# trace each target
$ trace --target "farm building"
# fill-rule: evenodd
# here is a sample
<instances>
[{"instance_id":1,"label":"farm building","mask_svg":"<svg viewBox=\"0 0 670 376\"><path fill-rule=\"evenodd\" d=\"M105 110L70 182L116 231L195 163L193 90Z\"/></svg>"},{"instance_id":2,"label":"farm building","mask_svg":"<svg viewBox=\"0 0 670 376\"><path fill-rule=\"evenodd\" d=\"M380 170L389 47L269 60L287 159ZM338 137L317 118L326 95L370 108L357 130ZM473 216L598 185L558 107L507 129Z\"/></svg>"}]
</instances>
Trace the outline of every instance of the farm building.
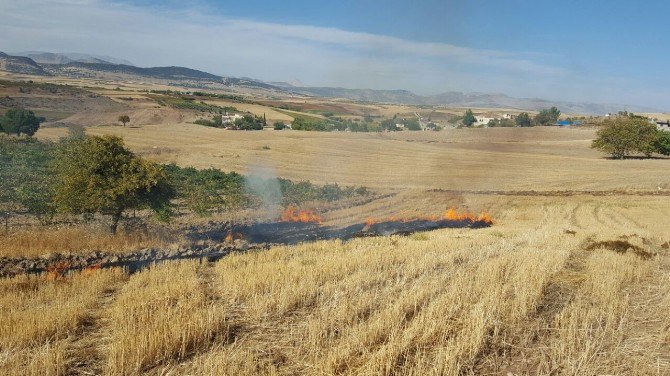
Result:
<instances>
[{"instance_id":1,"label":"farm building","mask_svg":"<svg viewBox=\"0 0 670 376\"><path fill-rule=\"evenodd\" d=\"M666 121L657 121L655 122L657 127L657 129L665 131L670 131L670 120Z\"/></svg>"}]
</instances>

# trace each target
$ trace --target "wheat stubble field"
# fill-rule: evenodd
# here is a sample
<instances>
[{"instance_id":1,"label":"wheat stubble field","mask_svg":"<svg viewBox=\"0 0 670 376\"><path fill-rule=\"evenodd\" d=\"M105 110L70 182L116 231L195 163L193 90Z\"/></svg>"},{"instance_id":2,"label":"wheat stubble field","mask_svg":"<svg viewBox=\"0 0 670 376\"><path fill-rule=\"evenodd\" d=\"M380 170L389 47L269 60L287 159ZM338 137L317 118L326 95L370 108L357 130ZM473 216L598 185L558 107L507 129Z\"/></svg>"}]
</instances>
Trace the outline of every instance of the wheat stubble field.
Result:
<instances>
[{"instance_id":1,"label":"wheat stubble field","mask_svg":"<svg viewBox=\"0 0 670 376\"><path fill-rule=\"evenodd\" d=\"M667 160L609 161L588 149L591 130L457 130L439 133L359 135L290 132L234 133L182 125L128 129L96 127L90 133L121 132L131 148L158 160L247 171L254 165L269 165L279 176L370 186L390 194L356 208L343 208L326 214L328 222L345 221L347 217L436 212L453 205L491 212L496 224L486 229L447 229L401 237L362 238L347 242L326 241L230 255L216 262L196 261L163 264L131 275L115 269L84 271L57 281L41 276L22 276L1 280L0 373L11 375L107 374L112 375L457 375L461 374L566 375L665 375L670 373L670 248ZM55 135L57 130L44 129L43 138Z\"/></svg>"}]
</instances>

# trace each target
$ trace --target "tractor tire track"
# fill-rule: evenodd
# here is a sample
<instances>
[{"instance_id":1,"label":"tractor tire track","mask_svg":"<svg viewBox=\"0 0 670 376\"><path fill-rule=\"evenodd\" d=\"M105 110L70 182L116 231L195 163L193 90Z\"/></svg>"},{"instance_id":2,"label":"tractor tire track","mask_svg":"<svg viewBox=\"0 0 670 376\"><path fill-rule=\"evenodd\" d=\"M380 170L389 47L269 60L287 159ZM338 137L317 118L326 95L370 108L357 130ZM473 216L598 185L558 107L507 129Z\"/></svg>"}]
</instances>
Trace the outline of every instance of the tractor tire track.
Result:
<instances>
[{"instance_id":1,"label":"tractor tire track","mask_svg":"<svg viewBox=\"0 0 670 376\"><path fill-rule=\"evenodd\" d=\"M567 257L561 269L553 274L542 288L541 295L537 302L536 307L519 327L526 329L519 333L515 333L496 347L496 351L506 352L502 364L491 365L483 363L484 355L478 357L478 361L473 365L474 374L524 374L530 370L539 370L539 364L527 364L527 352L536 351L537 348L544 347L542 343L551 336L554 319L559 313L573 301L584 279L583 273L588 253L579 249L574 249ZM491 347L488 352L495 351Z\"/></svg>"},{"instance_id":2,"label":"tractor tire track","mask_svg":"<svg viewBox=\"0 0 670 376\"><path fill-rule=\"evenodd\" d=\"M632 228L630 227L634 227L637 229L642 229L644 226L638 221L633 218L629 215L624 212L627 209L620 207L618 212L617 213L620 218L622 218L632 226L628 226L625 228L630 229Z\"/></svg>"},{"instance_id":3,"label":"tractor tire track","mask_svg":"<svg viewBox=\"0 0 670 376\"><path fill-rule=\"evenodd\" d=\"M195 358L210 351L214 348L226 346L231 344L238 340L239 334L244 329L241 324L233 322L232 317L228 311L224 317L222 317L210 334L199 338L200 344L182 356L172 359L171 364L157 364L146 368L142 370L142 374L158 375L175 374L182 374L176 371L176 370L192 361ZM207 303L206 309L212 308L218 305L225 305L222 297L218 292L216 281L217 274L214 268L216 261L210 261L206 259L201 259L199 264L196 268L196 276L198 283Z\"/></svg>"},{"instance_id":4,"label":"tractor tire track","mask_svg":"<svg viewBox=\"0 0 670 376\"><path fill-rule=\"evenodd\" d=\"M83 322L75 337L69 340L66 352L68 353L68 368L66 372L67 375L98 375L103 373L104 365L106 357L104 349L108 344L108 334L107 327L109 318L104 314L114 302L118 293L127 280L127 277L120 281L116 282L103 291L96 305L88 316Z\"/></svg>"},{"instance_id":5,"label":"tractor tire track","mask_svg":"<svg viewBox=\"0 0 670 376\"><path fill-rule=\"evenodd\" d=\"M569 220L571 224L580 229L586 229L580 223L578 215L578 213L582 206L582 204L577 204L572 210L569 217Z\"/></svg>"}]
</instances>

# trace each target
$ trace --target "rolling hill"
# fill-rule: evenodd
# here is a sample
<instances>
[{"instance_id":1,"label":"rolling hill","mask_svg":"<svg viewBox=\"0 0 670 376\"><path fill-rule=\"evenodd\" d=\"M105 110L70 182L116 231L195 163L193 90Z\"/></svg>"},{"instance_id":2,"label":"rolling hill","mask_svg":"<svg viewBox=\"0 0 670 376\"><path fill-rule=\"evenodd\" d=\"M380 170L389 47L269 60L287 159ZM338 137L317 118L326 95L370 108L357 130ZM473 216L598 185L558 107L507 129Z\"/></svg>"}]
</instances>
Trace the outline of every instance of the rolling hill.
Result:
<instances>
[{"instance_id":1,"label":"rolling hill","mask_svg":"<svg viewBox=\"0 0 670 376\"><path fill-rule=\"evenodd\" d=\"M45 69L55 75L72 75L78 73L83 75L95 73L110 73L131 75L158 79L179 80L197 80L220 81L222 77L205 72L189 68L175 66L161 67L153 67L145 68L122 64L96 63L71 62L64 64L44 64Z\"/></svg>"},{"instance_id":2,"label":"rolling hill","mask_svg":"<svg viewBox=\"0 0 670 376\"><path fill-rule=\"evenodd\" d=\"M0 70L12 73L26 74L37 75L46 75L47 73L41 66L31 59L26 57L8 55L7 53L0 52Z\"/></svg>"},{"instance_id":3,"label":"rolling hill","mask_svg":"<svg viewBox=\"0 0 670 376\"><path fill-rule=\"evenodd\" d=\"M180 83L180 85L202 89L210 88L210 84L226 86L230 88L248 88L287 95L302 95L329 98L339 98L356 101L383 103L480 108L494 108L530 111L556 106L564 113L575 114L602 114L616 112L624 109L635 112L661 112L657 109L622 104L557 101L535 98L518 98L498 93L469 93L450 91L434 95L419 95L408 90L351 89L336 87L319 87L297 86L284 82L266 82L258 79L221 76L198 70L179 66L153 67L141 67L117 62L129 62L117 58L80 54L68 54L37 52L25 53L32 57L10 55L0 52L0 69L12 73L77 77L93 77L107 74L143 77Z\"/></svg>"},{"instance_id":4,"label":"rolling hill","mask_svg":"<svg viewBox=\"0 0 670 376\"><path fill-rule=\"evenodd\" d=\"M39 64L66 64L74 62L89 63L114 64L135 65L127 60L113 57L78 53L55 53L39 51L28 51L26 52L15 53L12 55L26 57L30 58Z\"/></svg>"},{"instance_id":5,"label":"rolling hill","mask_svg":"<svg viewBox=\"0 0 670 376\"><path fill-rule=\"evenodd\" d=\"M390 90L354 89L327 87L297 87L286 84L281 86L296 93L321 97L342 98L349 100L382 103L390 103L420 105L432 105L456 107L489 108L499 108L532 111L555 106L565 113L578 114L601 114L617 112L623 109L635 112L659 112L655 109L639 106L633 106L622 104L606 104L583 102L553 101L539 98L518 98L498 93L467 93L452 91L434 95L422 96L407 90Z\"/></svg>"}]
</instances>

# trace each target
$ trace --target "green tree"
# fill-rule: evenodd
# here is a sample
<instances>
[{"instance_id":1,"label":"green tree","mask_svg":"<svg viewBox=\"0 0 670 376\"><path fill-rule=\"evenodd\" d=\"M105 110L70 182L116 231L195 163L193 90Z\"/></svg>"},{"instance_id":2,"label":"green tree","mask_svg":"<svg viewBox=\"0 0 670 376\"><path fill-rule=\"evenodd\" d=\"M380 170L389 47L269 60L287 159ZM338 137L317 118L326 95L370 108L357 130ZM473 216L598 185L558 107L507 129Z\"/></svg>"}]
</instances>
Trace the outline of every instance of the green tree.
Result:
<instances>
[{"instance_id":1,"label":"green tree","mask_svg":"<svg viewBox=\"0 0 670 376\"><path fill-rule=\"evenodd\" d=\"M118 121L122 123L124 127L125 127L128 122L130 122L130 117L127 115L122 115L118 117Z\"/></svg>"},{"instance_id":2,"label":"green tree","mask_svg":"<svg viewBox=\"0 0 670 376\"><path fill-rule=\"evenodd\" d=\"M397 131L401 130L397 126L396 116L395 115L393 119L386 119L381 122L380 125L381 130L390 131Z\"/></svg>"},{"instance_id":3,"label":"green tree","mask_svg":"<svg viewBox=\"0 0 670 376\"><path fill-rule=\"evenodd\" d=\"M262 130L264 125L264 119L253 115L245 115L240 119L236 119L233 124L235 129L242 130Z\"/></svg>"},{"instance_id":4,"label":"green tree","mask_svg":"<svg viewBox=\"0 0 670 376\"><path fill-rule=\"evenodd\" d=\"M286 127L284 123L280 121L276 121L273 126L274 130L282 130Z\"/></svg>"},{"instance_id":5,"label":"green tree","mask_svg":"<svg viewBox=\"0 0 670 376\"><path fill-rule=\"evenodd\" d=\"M6 217L12 212L19 211L35 215L39 221L45 224L50 222L55 214L55 208L53 204L53 175L50 168L54 147L51 142L41 142L33 138L15 138L0 136L0 210L5 212Z\"/></svg>"},{"instance_id":6,"label":"green tree","mask_svg":"<svg viewBox=\"0 0 670 376\"><path fill-rule=\"evenodd\" d=\"M502 119L493 119L489 121L488 126L489 127L514 127L516 124L513 120L509 119L504 119L500 118Z\"/></svg>"},{"instance_id":7,"label":"green tree","mask_svg":"<svg viewBox=\"0 0 670 376\"><path fill-rule=\"evenodd\" d=\"M414 131L419 131L423 129L417 119L406 119L402 121L402 122L407 130Z\"/></svg>"},{"instance_id":8,"label":"green tree","mask_svg":"<svg viewBox=\"0 0 670 376\"><path fill-rule=\"evenodd\" d=\"M0 130L8 134L17 134L15 135L25 134L32 137L37 131L43 119L39 118L31 111L21 108L13 108L8 110L4 116L0 117Z\"/></svg>"},{"instance_id":9,"label":"green tree","mask_svg":"<svg viewBox=\"0 0 670 376\"><path fill-rule=\"evenodd\" d=\"M465 113L465 114L462 121L465 126L469 127L473 125L477 121L471 109L468 109Z\"/></svg>"},{"instance_id":10,"label":"green tree","mask_svg":"<svg viewBox=\"0 0 670 376\"><path fill-rule=\"evenodd\" d=\"M670 155L670 132L666 131L659 130L658 133L657 138L654 145L656 152L663 155Z\"/></svg>"},{"instance_id":11,"label":"green tree","mask_svg":"<svg viewBox=\"0 0 670 376\"><path fill-rule=\"evenodd\" d=\"M523 112L518 115L515 120L516 125L520 127L528 127L532 126L532 121L529 114L525 112Z\"/></svg>"},{"instance_id":12,"label":"green tree","mask_svg":"<svg viewBox=\"0 0 670 376\"><path fill-rule=\"evenodd\" d=\"M549 109L543 109L535 116L534 121L536 125L546 126L555 124L558 120L560 116L561 112L556 107L552 107Z\"/></svg>"},{"instance_id":13,"label":"green tree","mask_svg":"<svg viewBox=\"0 0 670 376\"><path fill-rule=\"evenodd\" d=\"M597 137L592 143L592 147L610 154L616 159L622 159L634 153L641 153L649 157L657 149L657 145L659 134L655 126L644 119L625 117L617 117L617 118L605 120L604 125L597 132Z\"/></svg>"},{"instance_id":14,"label":"green tree","mask_svg":"<svg viewBox=\"0 0 670 376\"><path fill-rule=\"evenodd\" d=\"M126 210L150 208L163 217L171 211L170 200L174 194L174 190L165 172L161 166L137 156L125 147L121 138L112 136L95 137L71 140L64 143L57 152L55 163L56 178L55 202L60 211L71 213L99 213L111 216L110 232L116 234L119 221Z\"/></svg>"}]
</instances>

